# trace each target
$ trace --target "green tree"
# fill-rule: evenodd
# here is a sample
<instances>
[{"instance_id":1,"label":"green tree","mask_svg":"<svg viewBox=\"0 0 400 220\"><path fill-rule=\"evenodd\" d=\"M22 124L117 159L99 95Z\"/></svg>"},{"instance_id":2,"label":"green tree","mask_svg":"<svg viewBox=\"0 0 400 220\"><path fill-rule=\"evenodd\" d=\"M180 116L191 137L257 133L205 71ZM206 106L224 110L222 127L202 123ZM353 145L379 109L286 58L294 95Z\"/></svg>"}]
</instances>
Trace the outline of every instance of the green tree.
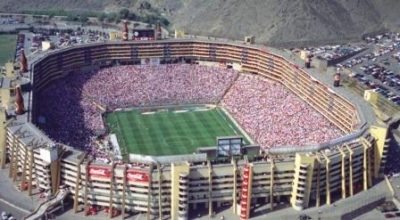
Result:
<instances>
[{"instance_id":1,"label":"green tree","mask_svg":"<svg viewBox=\"0 0 400 220\"><path fill-rule=\"evenodd\" d=\"M142 10L150 10L152 6L151 5L149 2L145 1L141 3L140 4L139 9L142 13Z\"/></svg>"},{"instance_id":2,"label":"green tree","mask_svg":"<svg viewBox=\"0 0 400 220\"><path fill-rule=\"evenodd\" d=\"M77 17L75 15L69 14L68 15L66 19L68 21L77 21Z\"/></svg>"},{"instance_id":3,"label":"green tree","mask_svg":"<svg viewBox=\"0 0 400 220\"><path fill-rule=\"evenodd\" d=\"M121 9L119 13L120 17L123 19L127 19L129 17L130 11L128 9L124 8L125 9Z\"/></svg>"},{"instance_id":4,"label":"green tree","mask_svg":"<svg viewBox=\"0 0 400 220\"><path fill-rule=\"evenodd\" d=\"M135 20L139 18L138 17L134 12L130 12L127 19L131 20Z\"/></svg>"},{"instance_id":5,"label":"green tree","mask_svg":"<svg viewBox=\"0 0 400 220\"><path fill-rule=\"evenodd\" d=\"M162 17L159 19L161 24L164 26L169 26L170 24L169 20L163 17Z\"/></svg>"},{"instance_id":6,"label":"green tree","mask_svg":"<svg viewBox=\"0 0 400 220\"><path fill-rule=\"evenodd\" d=\"M156 15L152 15L150 14L143 17L143 22L145 23L154 24L158 21L158 17Z\"/></svg>"},{"instance_id":7,"label":"green tree","mask_svg":"<svg viewBox=\"0 0 400 220\"><path fill-rule=\"evenodd\" d=\"M115 21L117 16L117 14L115 13L109 13L107 16L107 22L109 22L110 23Z\"/></svg>"},{"instance_id":8,"label":"green tree","mask_svg":"<svg viewBox=\"0 0 400 220\"><path fill-rule=\"evenodd\" d=\"M118 14L114 17L116 18L114 19L116 24L117 24L121 22L121 15Z\"/></svg>"},{"instance_id":9,"label":"green tree","mask_svg":"<svg viewBox=\"0 0 400 220\"><path fill-rule=\"evenodd\" d=\"M81 14L80 16L79 14L79 18L78 21L82 23L86 23L89 19L87 15L85 14Z\"/></svg>"},{"instance_id":10,"label":"green tree","mask_svg":"<svg viewBox=\"0 0 400 220\"><path fill-rule=\"evenodd\" d=\"M97 17L99 22L104 22L105 20L106 18L107 20L107 14L105 13L100 13Z\"/></svg>"},{"instance_id":11,"label":"green tree","mask_svg":"<svg viewBox=\"0 0 400 220\"><path fill-rule=\"evenodd\" d=\"M152 6L151 5L149 2L145 1L143 4L143 8L146 10L150 10Z\"/></svg>"}]
</instances>

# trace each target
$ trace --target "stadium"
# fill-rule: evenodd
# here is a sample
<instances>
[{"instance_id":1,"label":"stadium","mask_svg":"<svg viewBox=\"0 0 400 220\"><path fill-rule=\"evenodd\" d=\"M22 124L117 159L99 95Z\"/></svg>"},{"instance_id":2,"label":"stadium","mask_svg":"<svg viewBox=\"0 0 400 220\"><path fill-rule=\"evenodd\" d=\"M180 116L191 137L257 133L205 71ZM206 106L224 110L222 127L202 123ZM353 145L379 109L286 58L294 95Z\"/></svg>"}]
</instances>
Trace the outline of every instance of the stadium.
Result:
<instances>
[{"instance_id":1,"label":"stadium","mask_svg":"<svg viewBox=\"0 0 400 220\"><path fill-rule=\"evenodd\" d=\"M382 176L387 154L387 128L376 124L371 107L342 88L331 86L332 79L304 69L296 62L279 51L259 45L216 40L178 39L143 41L130 41L124 40L79 45L49 52L26 61L21 59L20 71L6 67L7 80L2 81L2 103L15 103L16 109L11 104L1 115L3 122L1 164L9 163L9 176L18 188L32 195L34 191L43 191L60 196L60 188L68 187L69 191L65 195L72 200L75 213L83 211L85 215L94 214L96 208L107 209L110 218L120 215L124 218L135 213L145 213L149 219L188 219L192 210L203 210L210 216L227 206L242 219L247 219L256 213L258 204L268 204L272 212L279 202L289 204L296 210L322 206L353 195L372 186L372 180Z\"/></svg>"}]
</instances>

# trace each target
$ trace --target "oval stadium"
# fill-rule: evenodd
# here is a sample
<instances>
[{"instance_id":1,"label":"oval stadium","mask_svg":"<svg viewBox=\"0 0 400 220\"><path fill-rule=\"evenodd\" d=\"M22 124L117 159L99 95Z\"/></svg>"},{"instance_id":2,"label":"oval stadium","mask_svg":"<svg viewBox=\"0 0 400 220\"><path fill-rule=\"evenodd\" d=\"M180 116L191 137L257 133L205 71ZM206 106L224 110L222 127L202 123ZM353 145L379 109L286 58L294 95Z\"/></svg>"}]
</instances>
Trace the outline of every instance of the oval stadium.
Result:
<instances>
[{"instance_id":1,"label":"oval stadium","mask_svg":"<svg viewBox=\"0 0 400 220\"><path fill-rule=\"evenodd\" d=\"M6 75L2 80L2 110L0 115L3 122L0 166L9 165L9 177L18 189L32 195L37 192L51 194L55 203L68 197L76 214L93 215L99 209L106 211L109 218L124 218L138 214L144 215L149 219L191 219L199 215L212 217L223 209L229 209L241 219L248 219L258 215L260 206L267 207L270 213L284 205L299 210L331 204L339 200L348 198L373 186L373 179L382 177L388 149L387 138L388 128L377 123L372 107L365 101L341 87L333 86L333 76L317 73L315 69L303 68L304 64L284 51L246 42L194 38L166 39L143 41L129 41L125 29L122 41L108 41L76 45L31 56L27 60L23 53L18 70L6 65ZM34 219L42 216L44 208L40 206L25 218Z\"/></svg>"}]
</instances>

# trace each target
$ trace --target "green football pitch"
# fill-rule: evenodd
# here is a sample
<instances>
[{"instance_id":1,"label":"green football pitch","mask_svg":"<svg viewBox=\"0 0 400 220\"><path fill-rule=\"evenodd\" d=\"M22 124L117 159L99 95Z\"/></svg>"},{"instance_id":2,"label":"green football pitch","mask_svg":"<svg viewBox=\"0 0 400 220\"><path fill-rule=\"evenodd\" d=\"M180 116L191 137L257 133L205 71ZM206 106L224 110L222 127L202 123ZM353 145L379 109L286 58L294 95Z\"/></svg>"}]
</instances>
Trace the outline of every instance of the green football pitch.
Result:
<instances>
[{"instance_id":1,"label":"green football pitch","mask_svg":"<svg viewBox=\"0 0 400 220\"><path fill-rule=\"evenodd\" d=\"M106 115L106 121L111 133L116 134L122 153L128 153L160 156L171 155L192 154L199 147L203 147L216 146L216 137L221 136L230 136L239 135L243 136L240 131L221 109L204 109L200 111L191 109L182 111L166 110L143 113L137 110L123 111L114 112ZM245 143L247 143L244 136Z\"/></svg>"}]
</instances>

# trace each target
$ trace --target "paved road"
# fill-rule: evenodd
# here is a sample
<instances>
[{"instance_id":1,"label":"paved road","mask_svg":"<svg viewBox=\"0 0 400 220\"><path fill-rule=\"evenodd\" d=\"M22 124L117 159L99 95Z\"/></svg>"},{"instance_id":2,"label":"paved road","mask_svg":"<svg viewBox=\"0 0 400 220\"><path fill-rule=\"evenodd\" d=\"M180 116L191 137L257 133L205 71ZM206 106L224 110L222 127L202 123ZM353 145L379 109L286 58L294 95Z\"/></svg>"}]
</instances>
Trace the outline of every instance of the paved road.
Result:
<instances>
[{"instance_id":1,"label":"paved road","mask_svg":"<svg viewBox=\"0 0 400 220\"><path fill-rule=\"evenodd\" d=\"M63 190L59 190L55 196L54 194L54 197L46 202L41 204L41 205L25 219L30 220L34 220L40 218L44 215L47 210L48 212L49 207L59 204L63 200L65 199L69 192L70 191Z\"/></svg>"},{"instance_id":2,"label":"paved road","mask_svg":"<svg viewBox=\"0 0 400 220\"><path fill-rule=\"evenodd\" d=\"M9 205L8 201L7 203L0 200L0 212L7 211L5 212L10 213L17 219L22 219L27 213L22 211L19 209L15 208L15 206L11 205Z\"/></svg>"}]
</instances>

